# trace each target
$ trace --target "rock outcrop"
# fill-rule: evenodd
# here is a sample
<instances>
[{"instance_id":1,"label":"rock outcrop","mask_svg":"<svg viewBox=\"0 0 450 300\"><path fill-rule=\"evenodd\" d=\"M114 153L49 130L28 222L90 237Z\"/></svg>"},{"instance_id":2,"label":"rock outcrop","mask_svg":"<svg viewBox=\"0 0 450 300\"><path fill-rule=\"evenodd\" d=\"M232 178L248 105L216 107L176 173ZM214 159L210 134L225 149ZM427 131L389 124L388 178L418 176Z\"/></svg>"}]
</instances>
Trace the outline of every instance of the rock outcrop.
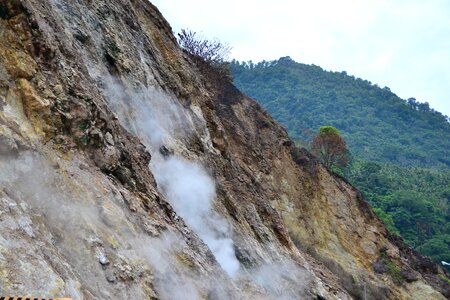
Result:
<instances>
[{"instance_id":1,"label":"rock outcrop","mask_svg":"<svg viewBox=\"0 0 450 300\"><path fill-rule=\"evenodd\" d=\"M283 129L256 102L242 94L218 73L198 67L178 46L170 26L150 2L138 0L4 0L0 4L0 288L2 295L45 297L68 296L77 299L321 299L447 299L450 295L447 273L389 234L357 190L341 178L329 172L307 152L294 146Z\"/></svg>"}]
</instances>

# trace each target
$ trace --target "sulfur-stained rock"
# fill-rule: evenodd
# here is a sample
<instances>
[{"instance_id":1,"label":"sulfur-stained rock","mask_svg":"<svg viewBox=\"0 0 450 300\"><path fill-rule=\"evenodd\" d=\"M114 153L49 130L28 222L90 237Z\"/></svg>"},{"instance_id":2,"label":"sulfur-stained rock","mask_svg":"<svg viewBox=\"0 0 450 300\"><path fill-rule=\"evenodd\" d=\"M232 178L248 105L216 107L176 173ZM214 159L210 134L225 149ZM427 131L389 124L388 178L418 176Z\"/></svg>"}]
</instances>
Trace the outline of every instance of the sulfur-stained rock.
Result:
<instances>
[{"instance_id":1,"label":"sulfur-stained rock","mask_svg":"<svg viewBox=\"0 0 450 300\"><path fill-rule=\"evenodd\" d=\"M31 79L36 73L38 68L37 64L33 59L33 58L24 52L19 50L5 49L0 46L0 61L4 66L10 75L14 78L20 78Z\"/></svg>"},{"instance_id":2,"label":"sulfur-stained rock","mask_svg":"<svg viewBox=\"0 0 450 300\"><path fill-rule=\"evenodd\" d=\"M29 81L23 78L17 79L17 85L19 90L21 94L24 110L27 117L29 117L34 114L38 114L43 113L48 111L50 104L49 100L44 99L39 96L31 85Z\"/></svg>"}]
</instances>

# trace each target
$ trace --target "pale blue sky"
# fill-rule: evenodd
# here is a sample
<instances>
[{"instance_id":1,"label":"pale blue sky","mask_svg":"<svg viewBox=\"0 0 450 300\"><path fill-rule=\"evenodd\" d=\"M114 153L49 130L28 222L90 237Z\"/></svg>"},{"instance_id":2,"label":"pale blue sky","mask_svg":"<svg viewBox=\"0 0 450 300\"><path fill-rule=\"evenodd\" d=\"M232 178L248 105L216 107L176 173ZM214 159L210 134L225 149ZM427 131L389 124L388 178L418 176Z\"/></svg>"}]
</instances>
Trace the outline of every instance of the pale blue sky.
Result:
<instances>
[{"instance_id":1,"label":"pale blue sky","mask_svg":"<svg viewBox=\"0 0 450 300\"><path fill-rule=\"evenodd\" d=\"M272 60L284 56L290 56L298 62L318 65L327 70L340 71L368 80L382 87L387 86L403 99L413 97L422 102L428 101L432 108L450 116L450 0L296 0L280 0L276 1L264 0L229 0L225 1L203 0L152 0L171 24L176 33L183 27L199 32L208 38L216 38L233 46L231 57L240 60Z\"/></svg>"}]
</instances>

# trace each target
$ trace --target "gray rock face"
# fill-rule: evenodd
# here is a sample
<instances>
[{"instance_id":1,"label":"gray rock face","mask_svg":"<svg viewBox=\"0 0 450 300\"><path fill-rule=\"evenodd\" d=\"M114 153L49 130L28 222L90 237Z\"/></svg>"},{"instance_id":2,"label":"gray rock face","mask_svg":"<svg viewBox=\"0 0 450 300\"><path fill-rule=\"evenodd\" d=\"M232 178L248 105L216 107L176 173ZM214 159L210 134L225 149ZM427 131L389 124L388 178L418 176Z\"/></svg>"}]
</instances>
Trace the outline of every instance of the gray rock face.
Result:
<instances>
[{"instance_id":1,"label":"gray rock face","mask_svg":"<svg viewBox=\"0 0 450 300\"><path fill-rule=\"evenodd\" d=\"M295 148L284 130L252 100L243 95L218 73L198 66L178 47L169 25L149 1L112 0L108 1L7 0L0 3L0 41L0 73L0 290L3 294L37 297L71 297L75 299L300 299L348 299L360 297L363 285L376 300L377 294L389 299L444 299L448 292L443 271L389 235L357 191L342 179L330 174L306 151ZM389 270L375 272L372 266L382 258L392 269L404 271L402 282Z\"/></svg>"}]
</instances>

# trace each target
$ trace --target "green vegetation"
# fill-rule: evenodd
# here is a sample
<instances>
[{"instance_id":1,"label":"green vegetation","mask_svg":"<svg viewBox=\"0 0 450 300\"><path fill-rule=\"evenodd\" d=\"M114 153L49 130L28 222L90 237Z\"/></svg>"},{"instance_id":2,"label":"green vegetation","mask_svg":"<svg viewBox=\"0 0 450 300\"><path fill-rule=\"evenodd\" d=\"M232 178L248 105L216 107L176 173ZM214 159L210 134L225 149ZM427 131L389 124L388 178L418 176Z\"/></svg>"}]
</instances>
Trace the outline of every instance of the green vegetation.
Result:
<instances>
[{"instance_id":1,"label":"green vegetation","mask_svg":"<svg viewBox=\"0 0 450 300\"><path fill-rule=\"evenodd\" d=\"M339 135L340 133L340 131L336 128L332 126L330 126L326 125L328 126L321 126L319 129L319 134L335 134Z\"/></svg>"},{"instance_id":2,"label":"green vegetation","mask_svg":"<svg viewBox=\"0 0 450 300\"><path fill-rule=\"evenodd\" d=\"M363 161L354 161L350 168L348 179L361 190L378 215L392 233L401 235L407 243L414 247L419 251L431 257L434 261L438 262L450 259L450 218L449 214L450 194L450 170L444 171L414 167L401 167L390 164L385 164Z\"/></svg>"},{"instance_id":3,"label":"green vegetation","mask_svg":"<svg viewBox=\"0 0 450 300\"><path fill-rule=\"evenodd\" d=\"M390 258L387 254L386 252L382 252L380 256L379 263L381 263L384 268L386 269L386 273L390 275L393 280L397 283L401 283L404 279L403 275L401 274L401 270Z\"/></svg>"},{"instance_id":4,"label":"green vegetation","mask_svg":"<svg viewBox=\"0 0 450 300\"><path fill-rule=\"evenodd\" d=\"M276 61L256 63L232 61L231 66L234 82L238 88L261 103L278 121L286 127L291 137L304 147L311 149L315 129L326 124L339 129L352 156L347 169L332 169L346 176L351 183L361 190L372 206L376 214L381 218L392 233L400 235L411 245L437 262L450 260L450 218L449 214L450 196L450 119L429 107L428 103L420 103L413 98L402 100L387 88L381 88L368 81L350 76L343 72L328 72L317 66L297 63L287 56Z\"/></svg>"},{"instance_id":5,"label":"green vegetation","mask_svg":"<svg viewBox=\"0 0 450 300\"><path fill-rule=\"evenodd\" d=\"M443 275L439 275L440 278L450 284L450 279L446 276L442 274Z\"/></svg>"},{"instance_id":6,"label":"green vegetation","mask_svg":"<svg viewBox=\"0 0 450 300\"><path fill-rule=\"evenodd\" d=\"M450 168L450 124L447 117L429 107L428 103L420 103L411 97L408 101L400 99L387 88L381 88L365 80L349 76L344 72L328 72L317 66L300 64L287 57L272 62L248 63L231 62L231 67L235 85L244 92L258 101L286 128L293 139L310 140L308 132L326 124L339 129L353 155L361 159L392 163L403 166L416 166L442 168Z\"/></svg>"},{"instance_id":7,"label":"green vegetation","mask_svg":"<svg viewBox=\"0 0 450 300\"><path fill-rule=\"evenodd\" d=\"M88 121L81 121L78 125L78 127L80 131L84 132L88 129L90 128L90 122Z\"/></svg>"}]
</instances>

